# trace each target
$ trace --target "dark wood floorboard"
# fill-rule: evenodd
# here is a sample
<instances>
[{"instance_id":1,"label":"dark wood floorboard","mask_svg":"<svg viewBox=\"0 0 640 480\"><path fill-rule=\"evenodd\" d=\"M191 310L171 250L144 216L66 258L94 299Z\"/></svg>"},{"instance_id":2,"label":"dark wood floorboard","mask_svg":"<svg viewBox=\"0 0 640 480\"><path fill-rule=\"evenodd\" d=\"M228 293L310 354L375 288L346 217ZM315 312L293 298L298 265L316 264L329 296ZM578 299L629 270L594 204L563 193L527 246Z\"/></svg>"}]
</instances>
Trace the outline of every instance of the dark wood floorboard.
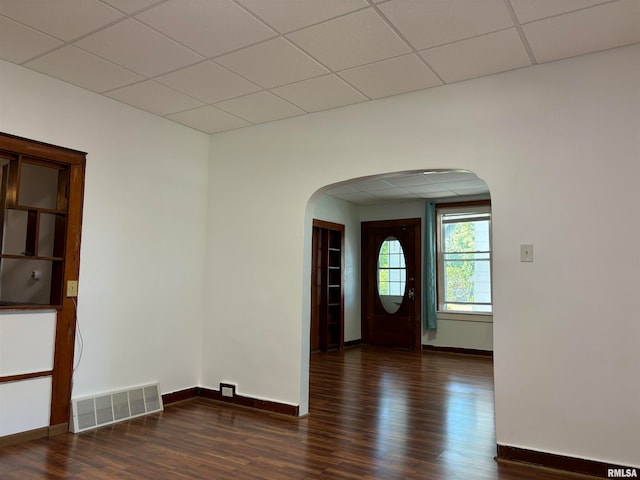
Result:
<instances>
[{"instance_id":1,"label":"dark wood floorboard","mask_svg":"<svg viewBox=\"0 0 640 480\"><path fill-rule=\"evenodd\" d=\"M303 420L197 399L167 406L163 412L81 434L65 434L0 449L0 479L6 479L274 479L341 479L528 480L577 479L585 477L518 465L498 464L493 460L496 446L494 430L493 367L491 359L354 346L342 352L312 354L310 373L310 415Z\"/></svg>"}]
</instances>

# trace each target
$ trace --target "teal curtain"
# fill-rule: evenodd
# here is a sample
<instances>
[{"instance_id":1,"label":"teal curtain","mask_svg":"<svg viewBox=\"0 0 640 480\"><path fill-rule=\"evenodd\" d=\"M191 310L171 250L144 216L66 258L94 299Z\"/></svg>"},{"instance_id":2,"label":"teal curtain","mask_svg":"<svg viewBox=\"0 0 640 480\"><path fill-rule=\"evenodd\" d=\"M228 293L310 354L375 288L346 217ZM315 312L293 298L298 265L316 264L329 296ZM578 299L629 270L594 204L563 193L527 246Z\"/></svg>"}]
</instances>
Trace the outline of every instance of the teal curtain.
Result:
<instances>
[{"instance_id":1,"label":"teal curtain","mask_svg":"<svg viewBox=\"0 0 640 480\"><path fill-rule=\"evenodd\" d=\"M423 275L424 283L424 300L422 305L423 323L425 330L433 330L437 329L436 313L437 309L436 278L436 264L437 260L436 253L436 213L435 202L427 200L426 205L424 237L424 261L423 265L424 271Z\"/></svg>"}]
</instances>

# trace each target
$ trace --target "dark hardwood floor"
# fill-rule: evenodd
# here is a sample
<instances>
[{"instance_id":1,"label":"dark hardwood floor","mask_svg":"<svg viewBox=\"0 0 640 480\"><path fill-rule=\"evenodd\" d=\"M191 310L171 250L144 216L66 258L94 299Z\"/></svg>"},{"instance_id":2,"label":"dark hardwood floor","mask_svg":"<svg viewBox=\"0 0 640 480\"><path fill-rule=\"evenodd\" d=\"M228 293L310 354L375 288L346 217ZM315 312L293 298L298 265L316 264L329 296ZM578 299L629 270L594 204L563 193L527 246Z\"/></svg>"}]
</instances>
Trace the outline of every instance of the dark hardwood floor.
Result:
<instances>
[{"instance_id":1,"label":"dark hardwood floor","mask_svg":"<svg viewBox=\"0 0 640 480\"><path fill-rule=\"evenodd\" d=\"M299 419L197 399L166 406L164 412L80 434L65 434L0 449L0 479L345 479L528 480L577 479L584 477L519 465L495 463L495 452L492 360L485 358L353 346L341 352L312 354L310 377L310 416Z\"/></svg>"}]
</instances>

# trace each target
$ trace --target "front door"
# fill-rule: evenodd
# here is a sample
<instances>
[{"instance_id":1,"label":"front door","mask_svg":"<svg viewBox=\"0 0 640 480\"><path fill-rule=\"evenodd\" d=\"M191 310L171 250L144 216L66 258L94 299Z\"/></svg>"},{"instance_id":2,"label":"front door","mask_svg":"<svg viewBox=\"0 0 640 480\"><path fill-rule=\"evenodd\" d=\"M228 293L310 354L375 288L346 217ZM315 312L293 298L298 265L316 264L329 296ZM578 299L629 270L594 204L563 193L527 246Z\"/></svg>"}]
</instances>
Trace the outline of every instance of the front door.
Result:
<instances>
[{"instance_id":1,"label":"front door","mask_svg":"<svg viewBox=\"0 0 640 480\"><path fill-rule=\"evenodd\" d=\"M405 348L420 348L421 342L420 313L421 309L420 254L420 236L421 220L417 218L400 220L367 222L362 222L362 332L364 342L368 344Z\"/></svg>"}]
</instances>

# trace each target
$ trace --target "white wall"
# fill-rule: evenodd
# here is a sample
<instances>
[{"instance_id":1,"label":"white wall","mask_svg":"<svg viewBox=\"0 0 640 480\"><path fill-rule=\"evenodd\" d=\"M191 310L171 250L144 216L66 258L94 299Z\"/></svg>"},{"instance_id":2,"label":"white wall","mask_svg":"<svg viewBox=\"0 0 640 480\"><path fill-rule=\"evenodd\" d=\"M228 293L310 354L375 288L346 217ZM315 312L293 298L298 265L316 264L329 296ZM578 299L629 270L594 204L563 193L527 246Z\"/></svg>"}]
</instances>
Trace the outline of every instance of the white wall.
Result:
<instances>
[{"instance_id":1,"label":"white wall","mask_svg":"<svg viewBox=\"0 0 640 480\"><path fill-rule=\"evenodd\" d=\"M199 339L202 330L204 269L202 263L205 249L208 136L53 79L6 62L0 62L0 131L88 152L87 161L78 300L78 318L84 340L84 349L74 376L73 396L81 396L156 381L160 382L163 393L199 385L201 356ZM32 335L28 321L12 334L19 341ZM22 388L20 381L2 388ZM24 429L35 428L25 420ZM25 412L16 412L26 419ZM2 323L6 314L0 313Z\"/></svg>"},{"instance_id":2,"label":"white wall","mask_svg":"<svg viewBox=\"0 0 640 480\"><path fill-rule=\"evenodd\" d=\"M407 218L421 218L421 227L424 227L425 207L425 201L421 200L411 200L413 201L397 202L378 205L364 206L360 207L360 217L362 222L400 219ZM422 237L424 229L421 234Z\"/></svg>"},{"instance_id":3,"label":"white wall","mask_svg":"<svg viewBox=\"0 0 640 480\"><path fill-rule=\"evenodd\" d=\"M315 206L315 211L312 218L345 225L344 291L344 341L347 342L361 339L361 332L360 285L361 281L360 258L360 223L358 206L349 202L331 197L327 195L320 195Z\"/></svg>"},{"instance_id":4,"label":"white wall","mask_svg":"<svg viewBox=\"0 0 640 480\"><path fill-rule=\"evenodd\" d=\"M451 314L453 313L439 312L437 315L437 329L433 330L423 331L422 344L440 347L451 347L475 350L493 351L493 320L491 315Z\"/></svg>"},{"instance_id":5,"label":"white wall","mask_svg":"<svg viewBox=\"0 0 640 480\"><path fill-rule=\"evenodd\" d=\"M208 219L207 308L204 332L203 384L217 388L220 381L236 382L241 393L299 405L303 414L307 409L310 234L313 208L306 209L309 198L320 187L347 179L393 171L433 168L465 168L475 172L488 183L492 196L494 252L494 328L497 442L503 444L616 463L639 465L640 418L637 414L640 385L635 380L640 359L640 324L634 320L636 286L640 284L640 258L632 248L621 262L617 248L607 248L615 237L617 246L640 235L636 209L640 196L636 185L640 170L639 120L640 46L636 45L409 94L212 136ZM519 263L519 243L534 243L534 263Z\"/></svg>"}]
</instances>

